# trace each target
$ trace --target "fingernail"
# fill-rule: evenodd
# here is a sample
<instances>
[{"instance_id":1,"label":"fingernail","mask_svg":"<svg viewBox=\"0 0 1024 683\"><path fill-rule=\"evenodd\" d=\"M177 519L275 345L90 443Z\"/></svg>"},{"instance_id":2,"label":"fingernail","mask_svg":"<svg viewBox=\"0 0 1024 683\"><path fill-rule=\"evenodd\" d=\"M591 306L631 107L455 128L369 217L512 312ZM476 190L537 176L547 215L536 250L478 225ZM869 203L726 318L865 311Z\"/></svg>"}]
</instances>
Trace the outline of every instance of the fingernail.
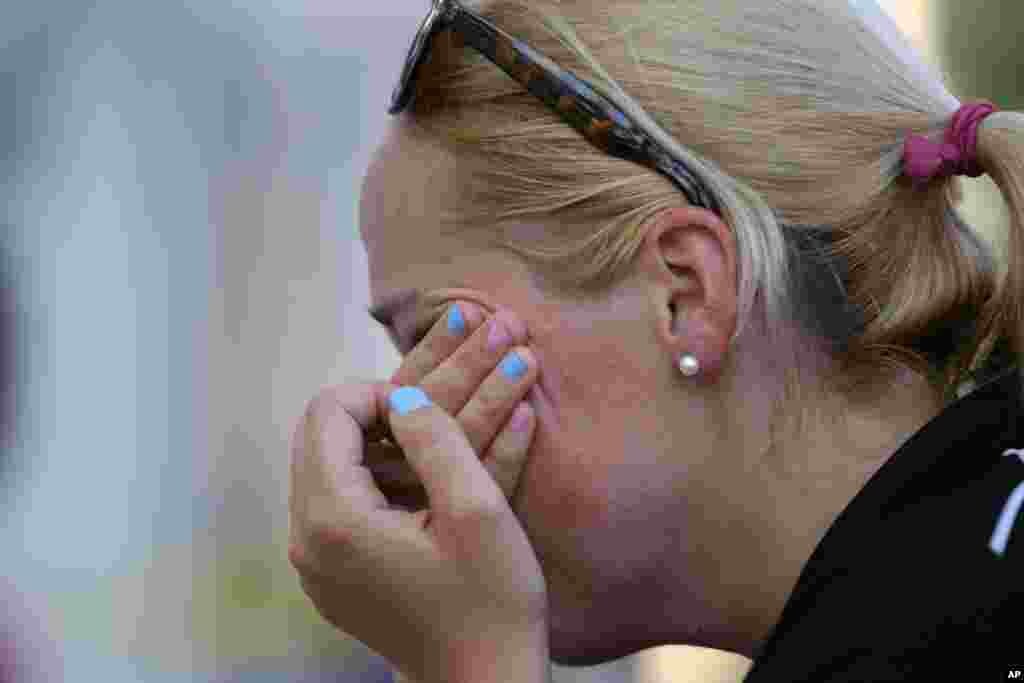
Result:
<instances>
[{"instance_id":1,"label":"fingernail","mask_svg":"<svg viewBox=\"0 0 1024 683\"><path fill-rule=\"evenodd\" d=\"M516 431L525 431L529 422L528 410L524 402L521 402L517 407L514 412L510 422L512 429Z\"/></svg>"},{"instance_id":2,"label":"fingernail","mask_svg":"<svg viewBox=\"0 0 1024 683\"><path fill-rule=\"evenodd\" d=\"M510 340L510 335L502 322L496 318L492 318L489 324L488 349L492 351L509 342Z\"/></svg>"},{"instance_id":3,"label":"fingernail","mask_svg":"<svg viewBox=\"0 0 1024 683\"><path fill-rule=\"evenodd\" d=\"M453 304L450 309L447 321L448 331L452 334L461 335L465 330L465 320L457 304Z\"/></svg>"},{"instance_id":4,"label":"fingernail","mask_svg":"<svg viewBox=\"0 0 1024 683\"><path fill-rule=\"evenodd\" d=\"M526 371L527 365L519 355L514 351L510 351L500 363L500 368L507 378L513 380L519 379Z\"/></svg>"},{"instance_id":5,"label":"fingernail","mask_svg":"<svg viewBox=\"0 0 1024 683\"><path fill-rule=\"evenodd\" d=\"M404 415L419 408L431 405L431 401L422 389L414 386L403 386L391 393L388 398L389 404L392 410L400 415Z\"/></svg>"}]
</instances>

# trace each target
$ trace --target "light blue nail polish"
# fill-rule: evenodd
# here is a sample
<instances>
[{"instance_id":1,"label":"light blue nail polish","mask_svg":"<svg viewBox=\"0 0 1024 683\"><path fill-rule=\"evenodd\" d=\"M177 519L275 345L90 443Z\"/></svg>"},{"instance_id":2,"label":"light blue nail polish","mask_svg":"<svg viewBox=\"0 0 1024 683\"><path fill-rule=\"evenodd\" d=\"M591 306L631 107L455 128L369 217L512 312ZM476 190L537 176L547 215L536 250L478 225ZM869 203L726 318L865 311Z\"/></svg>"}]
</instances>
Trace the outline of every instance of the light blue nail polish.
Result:
<instances>
[{"instance_id":1,"label":"light blue nail polish","mask_svg":"<svg viewBox=\"0 0 1024 683\"><path fill-rule=\"evenodd\" d=\"M465 330L465 321L457 304L453 304L450 309L447 321L448 331L453 334L461 335Z\"/></svg>"},{"instance_id":2,"label":"light blue nail polish","mask_svg":"<svg viewBox=\"0 0 1024 683\"><path fill-rule=\"evenodd\" d=\"M527 365L517 353L513 351L508 353L500 363L500 368L506 377L512 380L520 379L527 369Z\"/></svg>"},{"instance_id":3,"label":"light blue nail polish","mask_svg":"<svg viewBox=\"0 0 1024 683\"><path fill-rule=\"evenodd\" d=\"M419 408L431 405L431 401L422 389L414 386L404 386L397 389L390 394L388 399L391 409L400 415L404 415Z\"/></svg>"}]
</instances>

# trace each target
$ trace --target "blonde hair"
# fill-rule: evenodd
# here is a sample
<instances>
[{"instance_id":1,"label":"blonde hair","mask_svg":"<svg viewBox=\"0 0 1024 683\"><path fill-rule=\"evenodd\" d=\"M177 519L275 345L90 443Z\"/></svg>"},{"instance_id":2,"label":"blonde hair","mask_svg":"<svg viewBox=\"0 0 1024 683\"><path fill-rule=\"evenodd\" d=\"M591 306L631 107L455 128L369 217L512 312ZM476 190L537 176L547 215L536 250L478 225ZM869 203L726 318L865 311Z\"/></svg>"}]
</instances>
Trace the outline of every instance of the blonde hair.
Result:
<instances>
[{"instance_id":1,"label":"blonde hair","mask_svg":"<svg viewBox=\"0 0 1024 683\"><path fill-rule=\"evenodd\" d=\"M591 83L640 107L685 149L681 161L701 177L722 206L722 218L735 234L738 263L738 319L735 340L756 320L766 331L766 346L777 353L786 398L805 398L813 385L843 392L850 400L879 381L910 372L924 377L942 400L951 402L987 360L1018 362L1022 356L1024 161L1024 115L1004 111L989 116L979 128L978 159L1008 201L1012 223L1003 261L954 210L961 198L960 178L939 178L916 190L901 169L906 135L917 132L939 142L959 103L872 0L607 0L462 0L498 26ZM446 30L435 37L430 58L421 68L408 118L412 128L456 154L458 195L445 220L490 245L517 253L551 292L580 297L599 294L624 278L655 214L688 203L671 181L646 167L601 152L518 83ZM533 218L545 226L541 239L517 237L510 225ZM815 364L807 350L825 351L829 361L827 374Z\"/></svg>"}]
</instances>

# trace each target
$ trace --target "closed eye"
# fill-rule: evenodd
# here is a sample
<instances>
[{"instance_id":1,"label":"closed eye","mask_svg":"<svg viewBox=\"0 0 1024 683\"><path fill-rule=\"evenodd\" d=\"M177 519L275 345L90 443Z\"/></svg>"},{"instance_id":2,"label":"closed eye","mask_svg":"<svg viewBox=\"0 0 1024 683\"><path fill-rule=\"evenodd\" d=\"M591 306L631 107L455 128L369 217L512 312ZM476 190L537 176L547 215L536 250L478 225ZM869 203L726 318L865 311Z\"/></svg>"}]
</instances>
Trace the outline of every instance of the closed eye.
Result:
<instances>
[{"instance_id":1,"label":"closed eye","mask_svg":"<svg viewBox=\"0 0 1024 683\"><path fill-rule=\"evenodd\" d=\"M385 329L392 343L400 354L404 355L420 344L430 331L436 321L436 318L428 318L413 330L412 334L408 337L404 337L396 332L393 326L375 317L371 313L372 318Z\"/></svg>"},{"instance_id":2,"label":"closed eye","mask_svg":"<svg viewBox=\"0 0 1024 683\"><path fill-rule=\"evenodd\" d=\"M419 345L424 339L433 327L434 321L429 321L417 328L412 336L412 340L407 349L408 349L405 353L411 352L411 350Z\"/></svg>"}]
</instances>

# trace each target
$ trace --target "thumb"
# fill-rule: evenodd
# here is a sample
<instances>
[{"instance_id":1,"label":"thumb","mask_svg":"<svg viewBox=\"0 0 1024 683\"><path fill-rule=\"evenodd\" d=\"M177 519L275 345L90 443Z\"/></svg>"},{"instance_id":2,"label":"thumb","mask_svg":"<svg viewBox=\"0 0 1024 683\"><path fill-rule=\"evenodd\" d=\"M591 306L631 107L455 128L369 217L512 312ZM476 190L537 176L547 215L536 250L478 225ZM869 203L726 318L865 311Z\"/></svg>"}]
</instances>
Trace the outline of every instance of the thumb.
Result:
<instances>
[{"instance_id":1,"label":"thumb","mask_svg":"<svg viewBox=\"0 0 1024 683\"><path fill-rule=\"evenodd\" d=\"M389 409L388 418L393 434L411 466L422 482L427 493L433 518L459 519L471 514L487 513L492 514L508 505L504 495L473 449L457 420L430 400L423 390L414 386L403 386L390 393L388 399Z\"/></svg>"}]
</instances>

